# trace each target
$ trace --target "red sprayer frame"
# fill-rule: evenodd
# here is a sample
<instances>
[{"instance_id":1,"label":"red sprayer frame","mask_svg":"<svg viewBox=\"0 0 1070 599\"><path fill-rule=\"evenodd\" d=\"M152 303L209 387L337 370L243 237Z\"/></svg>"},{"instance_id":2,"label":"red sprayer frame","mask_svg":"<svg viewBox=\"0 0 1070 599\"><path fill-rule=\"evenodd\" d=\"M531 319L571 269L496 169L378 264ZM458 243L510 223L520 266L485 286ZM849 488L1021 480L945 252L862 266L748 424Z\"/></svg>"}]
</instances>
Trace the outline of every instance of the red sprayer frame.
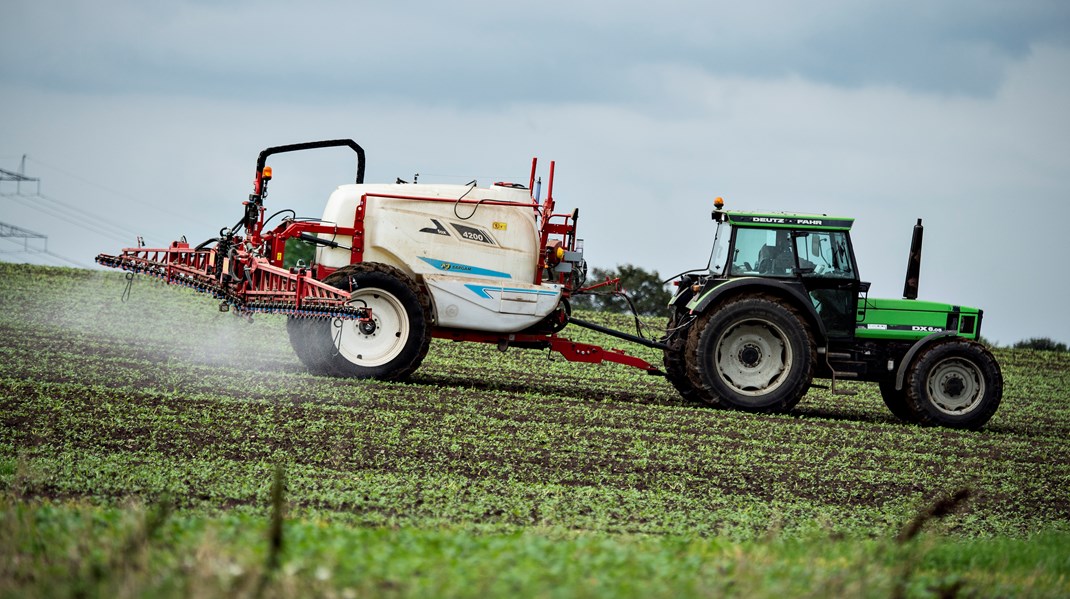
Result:
<instances>
[{"instance_id":1,"label":"red sprayer frame","mask_svg":"<svg viewBox=\"0 0 1070 599\"><path fill-rule=\"evenodd\" d=\"M305 269L286 270L274 266L264 260L238 250L233 251L229 256L220 258L217 249L191 249L185 242L173 242L169 248L125 248L119 256L97 255L97 263L137 274L144 274L161 279L168 283L188 287L223 300L223 306L235 308L237 312L273 312L302 317L367 318L367 310L348 307L349 293L318 281Z\"/></svg>"}]
</instances>

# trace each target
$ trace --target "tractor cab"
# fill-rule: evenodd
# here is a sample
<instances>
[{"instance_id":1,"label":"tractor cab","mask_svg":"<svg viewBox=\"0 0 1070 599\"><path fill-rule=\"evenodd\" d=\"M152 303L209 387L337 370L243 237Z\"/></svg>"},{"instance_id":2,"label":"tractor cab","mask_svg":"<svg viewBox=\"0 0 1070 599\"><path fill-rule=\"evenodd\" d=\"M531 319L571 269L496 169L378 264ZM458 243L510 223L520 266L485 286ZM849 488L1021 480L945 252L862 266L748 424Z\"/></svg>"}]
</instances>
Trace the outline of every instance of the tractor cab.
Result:
<instances>
[{"instance_id":1,"label":"tractor cab","mask_svg":"<svg viewBox=\"0 0 1070 599\"><path fill-rule=\"evenodd\" d=\"M849 233L854 219L816 215L718 211L713 214L718 221L717 244L724 246L714 256L724 256L715 266L713 274L725 282L758 278L775 280L779 284L791 287L810 301L829 338L848 338L854 335L858 311L859 293L868 290L868 284L860 282Z\"/></svg>"}]
</instances>

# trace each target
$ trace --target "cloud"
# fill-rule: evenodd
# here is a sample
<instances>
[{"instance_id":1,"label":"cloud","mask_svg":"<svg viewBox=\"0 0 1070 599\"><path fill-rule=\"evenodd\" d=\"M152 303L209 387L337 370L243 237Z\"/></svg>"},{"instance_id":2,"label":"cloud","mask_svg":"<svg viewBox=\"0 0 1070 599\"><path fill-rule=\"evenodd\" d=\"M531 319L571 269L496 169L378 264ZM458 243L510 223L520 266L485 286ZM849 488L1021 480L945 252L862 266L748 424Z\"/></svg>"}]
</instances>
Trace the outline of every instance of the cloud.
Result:
<instances>
[{"instance_id":1,"label":"cloud","mask_svg":"<svg viewBox=\"0 0 1070 599\"><path fill-rule=\"evenodd\" d=\"M602 3L552 1L533 6L495 2L423 3L365 3L310 1L297 8L291 3L115 2L104 12L96 2L55 3L17 1L3 29L0 75L9 82L44 89L107 94L144 93L249 101L336 104L347 98L425 98L437 104L486 107L541 98L562 102L623 103L645 83L635 79L635 65L658 64L695 69L714 76L777 79L792 77L842 87L890 86L927 93L989 96L998 90L1010 66L1025 59L1034 43L1065 43L1070 37L1070 5L1056 1L1008 2L981 1L877 3L830 0L813 2L703 3L674 1Z\"/></svg>"}]
</instances>

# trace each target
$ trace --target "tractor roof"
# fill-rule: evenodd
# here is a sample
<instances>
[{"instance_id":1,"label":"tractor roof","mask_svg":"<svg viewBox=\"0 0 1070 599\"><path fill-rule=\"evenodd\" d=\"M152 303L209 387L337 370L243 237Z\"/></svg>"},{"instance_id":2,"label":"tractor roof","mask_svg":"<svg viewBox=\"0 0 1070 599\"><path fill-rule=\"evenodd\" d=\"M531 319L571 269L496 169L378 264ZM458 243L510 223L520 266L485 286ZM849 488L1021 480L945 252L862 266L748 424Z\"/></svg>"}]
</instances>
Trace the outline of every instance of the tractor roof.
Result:
<instances>
[{"instance_id":1,"label":"tractor roof","mask_svg":"<svg viewBox=\"0 0 1070 599\"><path fill-rule=\"evenodd\" d=\"M768 212L723 211L729 222L735 226L746 227L778 228L835 230L849 230L853 224L854 218L837 217L820 214L807 214Z\"/></svg>"}]
</instances>

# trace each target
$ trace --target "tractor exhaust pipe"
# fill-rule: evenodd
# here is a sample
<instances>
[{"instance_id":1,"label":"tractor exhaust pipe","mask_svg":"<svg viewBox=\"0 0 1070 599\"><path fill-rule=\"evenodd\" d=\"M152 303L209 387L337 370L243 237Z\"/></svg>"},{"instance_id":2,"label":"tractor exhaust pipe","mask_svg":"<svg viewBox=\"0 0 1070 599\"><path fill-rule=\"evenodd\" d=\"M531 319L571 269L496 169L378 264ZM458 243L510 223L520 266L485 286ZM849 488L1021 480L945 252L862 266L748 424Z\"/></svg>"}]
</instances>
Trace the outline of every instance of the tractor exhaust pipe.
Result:
<instances>
[{"instance_id":1,"label":"tractor exhaust pipe","mask_svg":"<svg viewBox=\"0 0 1070 599\"><path fill-rule=\"evenodd\" d=\"M918 298L922 250L923 238L923 230L922 219L919 218L914 228L906 272L903 295L904 299L909 299L914 300Z\"/></svg>"}]
</instances>

